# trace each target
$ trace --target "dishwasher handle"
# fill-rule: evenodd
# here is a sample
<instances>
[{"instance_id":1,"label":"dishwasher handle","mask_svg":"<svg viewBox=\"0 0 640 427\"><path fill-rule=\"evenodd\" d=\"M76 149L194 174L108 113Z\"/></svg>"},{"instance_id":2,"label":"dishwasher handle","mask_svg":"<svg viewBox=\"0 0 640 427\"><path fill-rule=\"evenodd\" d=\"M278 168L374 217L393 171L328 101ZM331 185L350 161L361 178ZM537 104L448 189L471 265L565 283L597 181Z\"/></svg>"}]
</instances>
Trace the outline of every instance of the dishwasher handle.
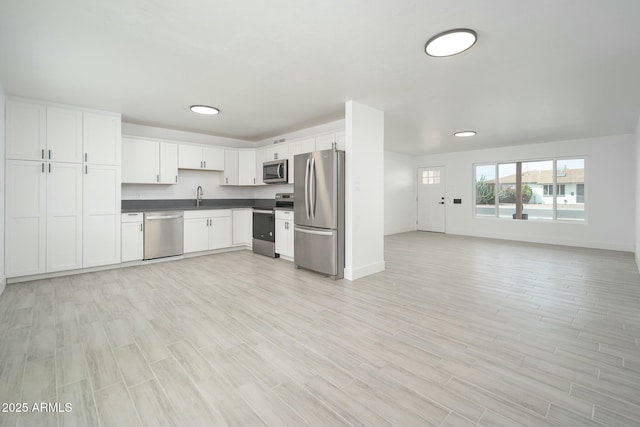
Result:
<instances>
[{"instance_id":1,"label":"dishwasher handle","mask_svg":"<svg viewBox=\"0 0 640 427\"><path fill-rule=\"evenodd\" d=\"M183 215L158 215L156 216L147 216L146 219L149 220L153 220L172 219L178 219L183 217Z\"/></svg>"}]
</instances>

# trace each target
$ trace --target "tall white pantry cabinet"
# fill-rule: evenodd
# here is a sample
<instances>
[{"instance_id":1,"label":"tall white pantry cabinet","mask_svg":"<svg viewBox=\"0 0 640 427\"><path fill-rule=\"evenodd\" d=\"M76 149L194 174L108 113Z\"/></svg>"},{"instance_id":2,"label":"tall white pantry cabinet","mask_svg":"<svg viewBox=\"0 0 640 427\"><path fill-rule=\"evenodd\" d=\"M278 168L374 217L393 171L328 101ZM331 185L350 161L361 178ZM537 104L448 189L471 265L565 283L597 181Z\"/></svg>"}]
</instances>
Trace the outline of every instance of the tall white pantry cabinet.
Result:
<instances>
[{"instance_id":1,"label":"tall white pantry cabinet","mask_svg":"<svg viewBox=\"0 0 640 427\"><path fill-rule=\"evenodd\" d=\"M10 278L119 263L120 259L120 193L121 121L120 114L92 111L28 100L9 98L6 102L6 225L5 256L6 276Z\"/></svg>"}]
</instances>

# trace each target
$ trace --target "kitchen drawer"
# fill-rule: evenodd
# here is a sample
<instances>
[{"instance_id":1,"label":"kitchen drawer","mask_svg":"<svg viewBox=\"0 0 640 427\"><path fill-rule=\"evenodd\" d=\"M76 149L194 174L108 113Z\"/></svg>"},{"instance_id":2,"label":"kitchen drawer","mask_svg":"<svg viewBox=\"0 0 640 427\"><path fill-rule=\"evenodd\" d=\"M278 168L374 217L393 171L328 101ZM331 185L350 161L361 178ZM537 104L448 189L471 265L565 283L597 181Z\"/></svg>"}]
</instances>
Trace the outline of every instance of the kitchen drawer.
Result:
<instances>
[{"instance_id":1,"label":"kitchen drawer","mask_svg":"<svg viewBox=\"0 0 640 427\"><path fill-rule=\"evenodd\" d=\"M137 222L143 222L143 214L142 212L138 212L136 213L122 213L122 220L121 218L122 223Z\"/></svg>"},{"instance_id":2,"label":"kitchen drawer","mask_svg":"<svg viewBox=\"0 0 640 427\"><path fill-rule=\"evenodd\" d=\"M213 210L191 210L185 211L184 216L185 219L210 218L227 217L231 217L231 209L215 209Z\"/></svg>"},{"instance_id":3,"label":"kitchen drawer","mask_svg":"<svg viewBox=\"0 0 640 427\"><path fill-rule=\"evenodd\" d=\"M278 220L280 219L285 220L293 221L294 217L294 215L293 211L280 210L276 210L275 213L275 219Z\"/></svg>"}]
</instances>

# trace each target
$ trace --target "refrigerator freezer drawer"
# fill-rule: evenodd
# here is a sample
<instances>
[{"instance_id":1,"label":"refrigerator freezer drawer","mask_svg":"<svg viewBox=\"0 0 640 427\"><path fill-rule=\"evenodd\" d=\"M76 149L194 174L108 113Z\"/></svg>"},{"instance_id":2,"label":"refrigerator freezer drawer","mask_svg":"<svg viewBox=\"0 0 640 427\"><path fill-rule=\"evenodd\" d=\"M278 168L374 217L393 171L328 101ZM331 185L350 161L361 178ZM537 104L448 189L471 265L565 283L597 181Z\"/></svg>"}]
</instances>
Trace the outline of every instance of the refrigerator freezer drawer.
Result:
<instances>
[{"instance_id":1,"label":"refrigerator freezer drawer","mask_svg":"<svg viewBox=\"0 0 640 427\"><path fill-rule=\"evenodd\" d=\"M338 272L338 233L336 230L318 229L312 229L296 226L294 229L294 262L296 266L322 273L335 277L342 277L343 272Z\"/></svg>"}]
</instances>

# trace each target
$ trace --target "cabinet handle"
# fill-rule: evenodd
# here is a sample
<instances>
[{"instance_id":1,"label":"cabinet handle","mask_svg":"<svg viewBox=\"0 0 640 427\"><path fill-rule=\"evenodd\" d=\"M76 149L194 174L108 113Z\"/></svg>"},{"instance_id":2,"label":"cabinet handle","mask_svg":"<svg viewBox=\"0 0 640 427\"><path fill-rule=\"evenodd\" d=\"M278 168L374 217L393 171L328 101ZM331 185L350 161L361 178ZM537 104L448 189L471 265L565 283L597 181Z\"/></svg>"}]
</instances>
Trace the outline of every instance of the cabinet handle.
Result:
<instances>
[{"instance_id":1,"label":"cabinet handle","mask_svg":"<svg viewBox=\"0 0 640 427\"><path fill-rule=\"evenodd\" d=\"M160 178L158 173L157 178L157 182L160 182Z\"/></svg>"},{"instance_id":2,"label":"cabinet handle","mask_svg":"<svg viewBox=\"0 0 640 427\"><path fill-rule=\"evenodd\" d=\"M84 157L85 162L89 161L88 160L88 154L86 153L85 152Z\"/></svg>"},{"instance_id":3,"label":"cabinet handle","mask_svg":"<svg viewBox=\"0 0 640 427\"><path fill-rule=\"evenodd\" d=\"M41 166L42 166L42 173L43 173L46 171L44 170L45 166L43 162Z\"/></svg>"},{"instance_id":4,"label":"cabinet handle","mask_svg":"<svg viewBox=\"0 0 640 427\"><path fill-rule=\"evenodd\" d=\"M205 165L202 167L206 168L206 161L203 161L203 165Z\"/></svg>"},{"instance_id":5,"label":"cabinet handle","mask_svg":"<svg viewBox=\"0 0 640 427\"><path fill-rule=\"evenodd\" d=\"M225 183L228 184L228 177L225 178Z\"/></svg>"},{"instance_id":6,"label":"cabinet handle","mask_svg":"<svg viewBox=\"0 0 640 427\"><path fill-rule=\"evenodd\" d=\"M49 163L48 166L48 172L51 173L51 163Z\"/></svg>"},{"instance_id":7,"label":"cabinet handle","mask_svg":"<svg viewBox=\"0 0 640 427\"><path fill-rule=\"evenodd\" d=\"M200 167L203 168L203 161L200 162Z\"/></svg>"},{"instance_id":8,"label":"cabinet handle","mask_svg":"<svg viewBox=\"0 0 640 427\"><path fill-rule=\"evenodd\" d=\"M178 181L178 177L176 174L175 179L176 184Z\"/></svg>"},{"instance_id":9,"label":"cabinet handle","mask_svg":"<svg viewBox=\"0 0 640 427\"><path fill-rule=\"evenodd\" d=\"M141 222L140 227L140 232L143 232L143 225Z\"/></svg>"},{"instance_id":10,"label":"cabinet handle","mask_svg":"<svg viewBox=\"0 0 640 427\"><path fill-rule=\"evenodd\" d=\"M277 160L278 158L278 153L276 153L278 152L274 153L274 160Z\"/></svg>"},{"instance_id":11,"label":"cabinet handle","mask_svg":"<svg viewBox=\"0 0 640 427\"><path fill-rule=\"evenodd\" d=\"M253 178L253 184L256 184L256 178Z\"/></svg>"},{"instance_id":12,"label":"cabinet handle","mask_svg":"<svg viewBox=\"0 0 640 427\"><path fill-rule=\"evenodd\" d=\"M41 151L41 158L44 159L45 159L45 151L43 148Z\"/></svg>"},{"instance_id":13,"label":"cabinet handle","mask_svg":"<svg viewBox=\"0 0 640 427\"><path fill-rule=\"evenodd\" d=\"M85 165L85 174L88 174L88 166Z\"/></svg>"},{"instance_id":14,"label":"cabinet handle","mask_svg":"<svg viewBox=\"0 0 640 427\"><path fill-rule=\"evenodd\" d=\"M52 150L49 149L48 152L48 159L51 159L52 157Z\"/></svg>"}]
</instances>

